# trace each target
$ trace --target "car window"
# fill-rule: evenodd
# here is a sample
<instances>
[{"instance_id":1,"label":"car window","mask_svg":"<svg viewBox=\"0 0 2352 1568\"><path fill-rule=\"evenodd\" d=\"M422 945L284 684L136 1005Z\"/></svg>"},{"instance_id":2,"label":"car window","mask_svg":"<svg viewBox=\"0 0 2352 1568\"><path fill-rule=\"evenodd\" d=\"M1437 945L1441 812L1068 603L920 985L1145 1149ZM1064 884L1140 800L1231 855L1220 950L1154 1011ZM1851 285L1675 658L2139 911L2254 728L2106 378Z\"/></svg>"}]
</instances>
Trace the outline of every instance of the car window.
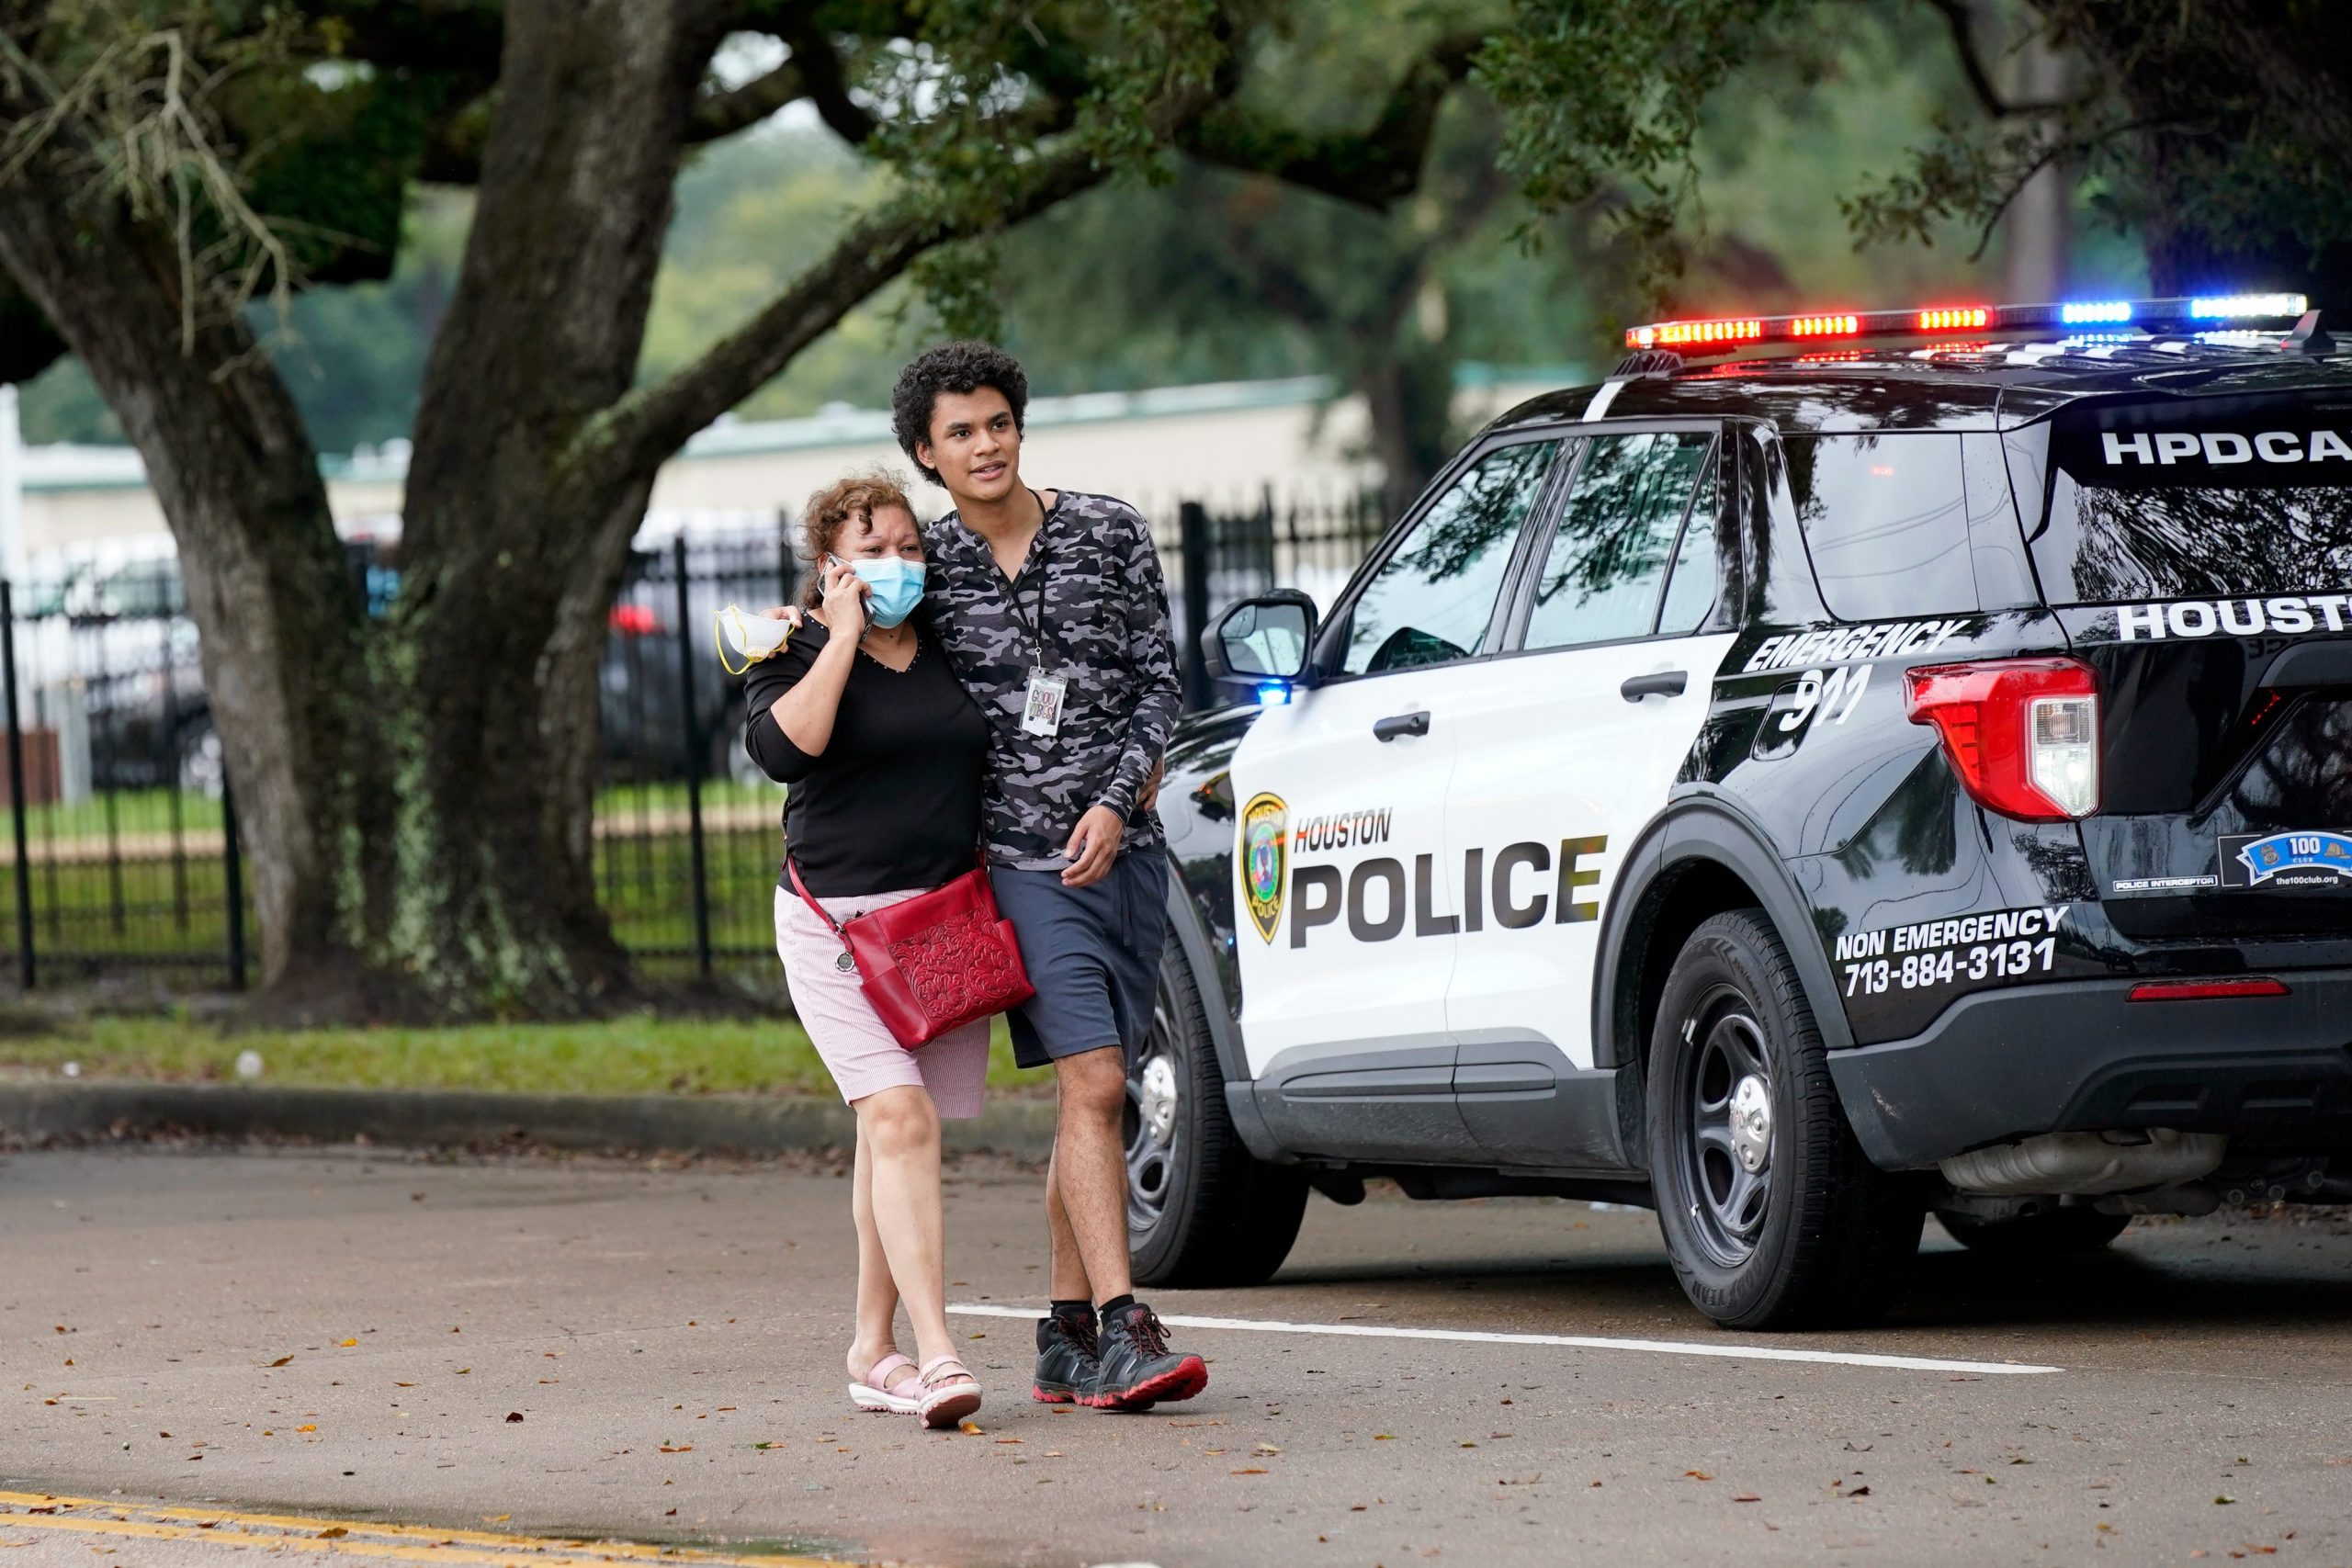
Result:
<instances>
[{"instance_id":1,"label":"car window","mask_svg":"<svg viewBox=\"0 0 2352 1568\"><path fill-rule=\"evenodd\" d=\"M1718 511L1717 461L1710 460L1704 465L1698 494L1685 522L1657 628L1661 635L1685 636L1694 634L1708 619L1720 587L1715 537Z\"/></svg>"},{"instance_id":2,"label":"car window","mask_svg":"<svg viewBox=\"0 0 2352 1568\"><path fill-rule=\"evenodd\" d=\"M2098 405L2058 419L2041 434L2050 445L2047 515L2029 536L2042 582L2053 605L2340 592L2352 576L2352 451L2335 428L2342 416L2304 399L2221 400L2187 420L2170 399L2152 405Z\"/></svg>"},{"instance_id":3,"label":"car window","mask_svg":"<svg viewBox=\"0 0 2352 1568\"><path fill-rule=\"evenodd\" d=\"M1960 437L1943 433L1785 438L1792 494L1823 597L1834 616L1850 621L1900 618L1978 609L1968 537Z\"/></svg>"},{"instance_id":4,"label":"car window","mask_svg":"<svg viewBox=\"0 0 2352 1568\"><path fill-rule=\"evenodd\" d=\"M1535 599L1523 644L1529 649L1559 648L1648 636L1656 624L1663 584L1711 451L1713 436L1696 433L1652 433L1594 438L1575 480L1536 581ZM1712 580L1712 558L1703 563Z\"/></svg>"},{"instance_id":5,"label":"car window","mask_svg":"<svg viewBox=\"0 0 2352 1568\"><path fill-rule=\"evenodd\" d=\"M1547 440L1499 447L1479 459L1434 502L1376 572L1351 608L1340 672L1363 674L1443 663L1469 657L1477 650L1488 626L1521 526L1533 506L1560 443Z\"/></svg>"}]
</instances>

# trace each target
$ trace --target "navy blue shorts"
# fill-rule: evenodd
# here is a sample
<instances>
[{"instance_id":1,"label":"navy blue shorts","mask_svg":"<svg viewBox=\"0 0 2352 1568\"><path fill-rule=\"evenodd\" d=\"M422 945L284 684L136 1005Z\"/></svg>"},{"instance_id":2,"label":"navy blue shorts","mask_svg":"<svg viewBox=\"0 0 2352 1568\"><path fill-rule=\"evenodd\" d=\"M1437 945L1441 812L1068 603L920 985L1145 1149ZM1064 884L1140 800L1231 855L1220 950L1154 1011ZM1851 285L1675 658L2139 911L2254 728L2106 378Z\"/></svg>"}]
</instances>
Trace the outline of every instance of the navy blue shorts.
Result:
<instances>
[{"instance_id":1,"label":"navy blue shorts","mask_svg":"<svg viewBox=\"0 0 2352 1568\"><path fill-rule=\"evenodd\" d=\"M1164 850L1157 848L1122 853L1103 880L1083 888L1066 887L1058 872L990 868L992 887L1001 914L1012 922L1025 970L1037 994L1009 1015L1017 1065L1027 1068L1107 1046L1139 1047L1151 1024L1167 920L1168 864Z\"/></svg>"}]
</instances>

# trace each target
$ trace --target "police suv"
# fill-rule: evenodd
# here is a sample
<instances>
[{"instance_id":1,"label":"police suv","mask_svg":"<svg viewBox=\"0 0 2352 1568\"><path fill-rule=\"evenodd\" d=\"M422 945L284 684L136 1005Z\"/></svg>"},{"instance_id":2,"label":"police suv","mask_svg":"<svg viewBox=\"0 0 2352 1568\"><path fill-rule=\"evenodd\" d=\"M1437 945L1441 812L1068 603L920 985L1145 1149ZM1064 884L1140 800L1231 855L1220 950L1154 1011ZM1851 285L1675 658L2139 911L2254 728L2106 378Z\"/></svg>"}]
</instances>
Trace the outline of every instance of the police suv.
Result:
<instances>
[{"instance_id":1,"label":"police suv","mask_svg":"<svg viewBox=\"0 0 2352 1568\"><path fill-rule=\"evenodd\" d=\"M1601 385L1537 398L1490 424L1391 530L1325 615L1284 591L1234 605L1205 636L1213 671L1258 700L1191 719L1170 751L1161 800L1177 874L1158 1023L1130 1071L1130 1218L1140 1277L1158 1284L1256 1282L1283 1260L1310 1189L1349 1203L1378 1175L1418 1198L1545 1193L1652 1204L1690 1300L1722 1325L1760 1329L1865 1320L1898 1293L1929 1208L1970 1247L2011 1254L2100 1247L2139 1213L2202 1213L2227 1200L2352 1200L2352 374L2299 297L2271 295L1674 321L1634 329L1627 360Z\"/></svg>"}]
</instances>

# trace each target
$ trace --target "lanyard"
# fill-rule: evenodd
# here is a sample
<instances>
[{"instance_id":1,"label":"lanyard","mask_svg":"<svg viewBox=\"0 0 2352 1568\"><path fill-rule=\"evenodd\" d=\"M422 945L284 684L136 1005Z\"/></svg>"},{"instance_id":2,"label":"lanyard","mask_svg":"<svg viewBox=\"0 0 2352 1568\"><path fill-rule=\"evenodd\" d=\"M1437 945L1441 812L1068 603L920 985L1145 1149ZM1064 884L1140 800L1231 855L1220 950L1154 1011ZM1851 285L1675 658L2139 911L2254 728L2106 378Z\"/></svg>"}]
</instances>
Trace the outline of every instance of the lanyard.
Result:
<instances>
[{"instance_id":1,"label":"lanyard","mask_svg":"<svg viewBox=\"0 0 2352 1568\"><path fill-rule=\"evenodd\" d=\"M1041 506L1041 518L1032 546L1036 581L1036 592L1031 615L1025 618L1022 615L1017 581L1006 580L1001 588L1017 626L1029 634L1033 649L1033 669L1042 671L1045 667L1045 643L1046 583L1049 573L1050 549L1044 534L1050 514L1034 489L1030 492Z\"/></svg>"}]
</instances>

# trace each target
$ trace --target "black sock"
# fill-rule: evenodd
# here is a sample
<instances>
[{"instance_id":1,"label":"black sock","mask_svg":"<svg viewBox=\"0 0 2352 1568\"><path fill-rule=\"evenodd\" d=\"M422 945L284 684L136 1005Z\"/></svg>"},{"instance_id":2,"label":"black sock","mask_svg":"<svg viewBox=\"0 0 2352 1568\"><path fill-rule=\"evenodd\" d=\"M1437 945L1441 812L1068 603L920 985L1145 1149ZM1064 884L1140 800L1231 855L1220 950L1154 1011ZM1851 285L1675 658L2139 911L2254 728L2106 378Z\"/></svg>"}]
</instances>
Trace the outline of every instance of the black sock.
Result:
<instances>
[{"instance_id":1,"label":"black sock","mask_svg":"<svg viewBox=\"0 0 2352 1568\"><path fill-rule=\"evenodd\" d=\"M1099 1304L1096 1310L1100 1316L1107 1317L1112 1314L1135 1304L1135 1299L1132 1293L1124 1293Z\"/></svg>"},{"instance_id":2,"label":"black sock","mask_svg":"<svg viewBox=\"0 0 2352 1568\"><path fill-rule=\"evenodd\" d=\"M1049 1302L1050 1315L1057 1318L1076 1320L1091 1324L1095 1317L1095 1311L1091 1301L1080 1300L1070 1301L1056 1300Z\"/></svg>"}]
</instances>

